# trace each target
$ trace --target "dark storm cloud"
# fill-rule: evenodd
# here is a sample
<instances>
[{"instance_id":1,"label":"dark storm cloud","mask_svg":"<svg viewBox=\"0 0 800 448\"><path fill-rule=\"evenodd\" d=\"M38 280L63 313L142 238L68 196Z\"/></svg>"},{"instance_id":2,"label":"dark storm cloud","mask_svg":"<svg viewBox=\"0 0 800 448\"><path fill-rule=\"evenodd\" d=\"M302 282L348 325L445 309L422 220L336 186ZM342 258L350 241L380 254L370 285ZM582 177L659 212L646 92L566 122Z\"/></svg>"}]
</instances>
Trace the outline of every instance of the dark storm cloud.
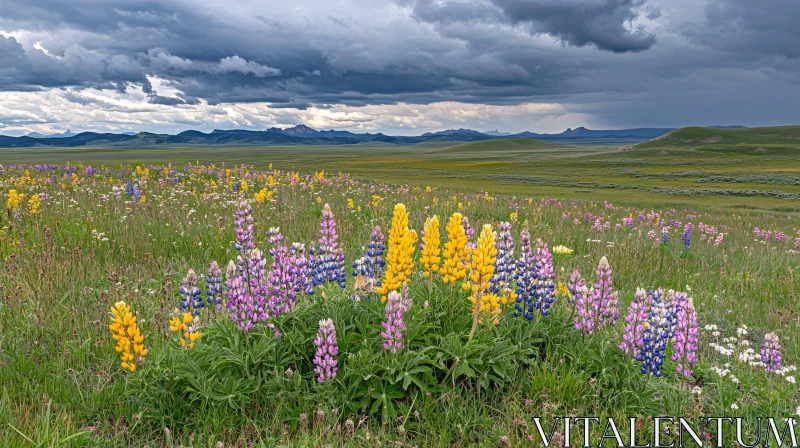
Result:
<instances>
[{"instance_id":1,"label":"dark storm cloud","mask_svg":"<svg viewBox=\"0 0 800 448\"><path fill-rule=\"evenodd\" d=\"M756 58L783 57L794 59L800 58L800 2L793 0L765 0L759 1L737 0L710 2L705 9L706 24L701 30L691 31L690 35L699 42L729 52Z\"/></svg>"},{"instance_id":2,"label":"dark storm cloud","mask_svg":"<svg viewBox=\"0 0 800 448\"><path fill-rule=\"evenodd\" d=\"M581 46L593 44L601 49L616 52L641 51L650 48L655 42L655 36L640 28L631 29L628 25L643 13L649 14L651 18L658 14L655 10L645 11L642 7L645 0L523 0L459 1L418 0L413 2L401 0L399 4L412 5L416 17L425 21L447 24L460 21L475 22L503 23L523 26L532 33L550 34L567 44Z\"/></svg>"},{"instance_id":3,"label":"dark storm cloud","mask_svg":"<svg viewBox=\"0 0 800 448\"><path fill-rule=\"evenodd\" d=\"M341 0L332 6L327 0L307 0L291 2L188 1L0 0L0 67L0 91L34 91L61 88L76 90L92 87L123 92L141 88L150 104L186 108L206 100L209 104L267 102L291 119L290 111L335 104L359 106L402 102L420 104L445 101L512 106L529 102L555 102L597 117L615 117L611 125L624 126L644 116L662 117L683 115L681 98L701 92L704 106L693 110L713 110L718 104L730 109L729 96L748 88L762 93L751 98L780 105L797 97L797 91L778 88L796 83L800 64L800 7L798 0L709 0L705 9L692 0L375 0L370 2ZM70 92L65 99L90 106L99 102ZM652 105L666 97L656 114Z\"/></svg>"}]
</instances>

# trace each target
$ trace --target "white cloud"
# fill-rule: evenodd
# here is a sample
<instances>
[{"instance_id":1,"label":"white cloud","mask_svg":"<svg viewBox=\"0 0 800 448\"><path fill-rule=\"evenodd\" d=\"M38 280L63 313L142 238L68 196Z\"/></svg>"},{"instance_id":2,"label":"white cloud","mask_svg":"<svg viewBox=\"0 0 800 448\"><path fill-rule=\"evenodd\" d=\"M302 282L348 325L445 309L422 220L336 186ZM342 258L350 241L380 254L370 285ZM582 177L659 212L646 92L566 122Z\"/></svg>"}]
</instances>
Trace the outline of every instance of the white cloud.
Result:
<instances>
[{"instance_id":1,"label":"white cloud","mask_svg":"<svg viewBox=\"0 0 800 448\"><path fill-rule=\"evenodd\" d=\"M227 73L236 72L244 74L252 74L257 77L278 76L281 74L281 70L260 64L253 61L248 61L236 55L233 56L221 59L218 67L216 67L215 72L222 73Z\"/></svg>"}]
</instances>

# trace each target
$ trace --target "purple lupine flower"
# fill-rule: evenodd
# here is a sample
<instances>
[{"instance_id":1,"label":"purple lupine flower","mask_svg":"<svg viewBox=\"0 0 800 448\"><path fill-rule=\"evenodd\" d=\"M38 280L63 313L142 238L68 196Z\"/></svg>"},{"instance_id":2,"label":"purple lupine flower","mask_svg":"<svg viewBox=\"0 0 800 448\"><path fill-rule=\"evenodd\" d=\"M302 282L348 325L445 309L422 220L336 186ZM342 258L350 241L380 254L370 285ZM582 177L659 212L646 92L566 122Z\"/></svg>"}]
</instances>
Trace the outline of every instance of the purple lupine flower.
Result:
<instances>
[{"instance_id":1,"label":"purple lupine flower","mask_svg":"<svg viewBox=\"0 0 800 448\"><path fill-rule=\"evenodd\" d=\"M475 232L474 228L470 224L469 220L465 215L462 220L462 224L464 228L467 241L466 246L472 249L476 249L476 243L472 241L473 235L474 237Z\"/></svg>"},{"instance_id":2,"label":"purple lupine flower","mask_svg":"<svg viewBox=\"0 0 800 448\"><path fill-rule=\"evenodd\" d=\"M268 278L269 288L269 306L271 314L275 316L289 312L296 300L296 293L295 286L293 282L294 278L290 264L289 248L283 242L283 236L278 228L271 228L267 233L270 249L269 251L273 259Z\"/></svg>"},{"instance_id":3,"label":"purple lupine flower","mask_svg":"<svg viewBox=\"0 0 800 448\"><path fill-rule=\"evenodd\" d=\"M206 287L205 287L207 299L206 300L209 305L215 306L216 311L219 312L221 308L222 300L222 272L216 261L212 261L207 272L206 279Z\"/></svg>"},{"instance_id":4,"label":"purple lupine flower","mask_svg":"<svg viewBox=\"0 0 800 448\"><path fill-rule=\"evenodd\" d=\"M380 335L384 339L383 348L394 354L402 347L403 332L407 329L404 322L404 314L406 310L404 306L404 301L402 295L396 291L391 291L388 295L387 301L385 307L385 320L381 323L383 330Z\"/></svg>"},{"instance_id":5,"label":"purple lupine flower","mask_svg":"<svg viewBox=\"0 0 800 448\"><path fill-rule=\"evenodd\" d=\"M491 291L500 296L508 298L512 293L512 282L516 268L516 261L513 257L514 245L513 238L511 234L511 223L507 222L501 222L498 226L498 232L495 244L497 251L494 275L490 278Z\"/></svg>"},{"instance_id":6,"label":"purple lupine flower","mask_svg":"<svg viewBox=\"0 0 800 448\"><path fill-rule=\"evenodd\" d=\"M597 281L594 285L594 300L598 302L599 315L597 315L599 328L608 325L613 326L619 316L619 312L618 308L619 304L618 295L613 289L612 278L612 269L605 255L600 261L596 271L597 275Z\"/></svg>"},{"instance_id":7,"label":"purple lupine flower","mask_svg":"<svg viewBox=\"0 0 800 448\"><path fill-rule=\"evenodd\" d=\"M204 302L202 301L200 288L198 286L198 277L193 269L189 269L186 277L183 278L179 290L180 290L181 298L180 305L182 313L191 312L193 316L198 316L200 313L200 308L204 307Z\"/></svg>"},{"instance_id":8,"label":"purple lupine flower","mask_svg":"<svg viewBox=\"0 0 800 448\"><path fill-rule=\"evenodd\" d=\"M690 222L684 226L684 230L682 238L686 251L687 250L689 249L691 242L691 236L694 226L695 225Z\"/></svg>"},{"instance_id":9,"label":"purple lupine flower","mask_svg":"<svg viewBox=\"0 0 800 448\"><path fill-rule=\"evenodd\" d=\"M540 239L537 239L536 250L534 257L536 261L535 274L537 281L535 292L535 308L544 316L548 316L550 305L556 301L555 286L554 280L555 274L553 266L552 255L549 250L547 244Z\"/></svg>"},{"instance_id":10,"label":"purple lupine flower","mask_svg":"<svg viewBox=\"0 0 800 448\"><path fill-rule=\"evenodd\" d=\"M289 252L289 259L290 273L296 294L304 294L313 293L313 287L311 279L311 275L308 268L308 259L305 254L305 244L294 242L291 246Z\"/></svg>"},{"instance_id":11,"label":"purple lupine flower","mask_svg":"<svg viewBox=\"0 0 800 448\"><path fill-rule=\"evenodd\" d=\"M569 292L571 296L570 300L570 304L575 304L578 292L581 287L585 285L585 280L582 279L579 271L576 268L570 275L569 281L567 287Z\"/></svg>"},{"instance_id":12,"label":"purple lupine flower","mask_svg":"<svg viewBox=\"0 0 800 448\"><path fill-rule=\"evenodd\" d=\"M258 320L252 298L249 293L249 289L244 276L237 274L237 268L232 260L228 264L225 286L226 284L226 295L227 299L226 308L228 312L228 316L237 324L237 328L241 331L249 331L253 329L255 324Z\"/></svg>"},{"instance_id":13,"label":"purple lupine flower","mask_svg":"<svg viewBox=\"0 0 800 448\"><path fill-rule=\"evenodd\" d=\"M595 307L594 294L583 284L576 289L575 296L575 304L576 316L574 322L575 329L583 335L593 334L595 330L598 310Z\"/></svg>"},{"instance_id":14,"label":"purple lupine flower","mask_svg":"<svg viewBox=\"0 0 800 448\"><path fill-rule=\"evenodd\" d=\"M338 351L335 326L331 319L324 319L319 321L319 328L317 336L314 342L316 349L315 356L312 363L315 365L314 371L318 376L318 381L321 385L326 379L332 379L336 377L338 362L336 358Z\"/></svg>"},{"instance_id":15,"label":"purple lupine flower","mask_svg":"<svg viewBox=\"0 0 800 448\"><path fill-rule=\"evenodd\" d=\"M764 335L764 343L762 343L761 358L762 363L764 363L767 371L773 372L777 370L781 367L781 347L778 335L773 332Z\"/></svg>"},{"instance_id":16,"label":"purple lupine flower","mask_svg":"<svg viewBox=\"0 0 800 448\"><path fill-rule=\"evenodd\" d=\"M533 319L535 291L536 287L535 259L532 250L529 230L527 226L522 229L520 236L520 254L517 262L516 283L516 291L517 295L515 316L523 315L526 319L531 320Z\"/></svg>"},{"instance_id":17,"label":"purple lupine flower","mask_svg":"<svg viewBox=\"0 0 800 448\"><path fill-rule=\"evenodd\" d=\"M675 328L675 338L671 360L678 363L676 369L677 373L681 373L687 378L691 378L691 370L697 361L696 357L698 329L697 314L691 298L681 302L677 318L677 324Z\"/></svg>"},{"instance_id":18,"label":"purple lupine flower","mask_svg":"<svg viewBox=\"0 0 800 448\"><path fill-rule=\"evenodd\" d=\"M322 219L320 227L320 233L319 246L315 249L311 249L311 258L313 266L313 274L312 281L314 286L323 286L328 283L337 283L341 288L345 288L346 277L344 265L344 255L343 250L338 244L338 237L334 215L328 204L325 204L322 214Z\"/></svg>"},{"instance_id":19,"label":"purple lupine flower","mask_svg":"<svg viewBox=\"0 0 800 448\"><path fill-rule=\"evenodd\" d=\"M627 324L624 329L623 338L622 342L618 347L626 354L635 357L638 355L643 345L643 335L645 328L645 324L648 320L649 314L646 291L641 288L637 288L634 298L629 307L629 312L625 319Z\"/></svg>"}]
</instances>

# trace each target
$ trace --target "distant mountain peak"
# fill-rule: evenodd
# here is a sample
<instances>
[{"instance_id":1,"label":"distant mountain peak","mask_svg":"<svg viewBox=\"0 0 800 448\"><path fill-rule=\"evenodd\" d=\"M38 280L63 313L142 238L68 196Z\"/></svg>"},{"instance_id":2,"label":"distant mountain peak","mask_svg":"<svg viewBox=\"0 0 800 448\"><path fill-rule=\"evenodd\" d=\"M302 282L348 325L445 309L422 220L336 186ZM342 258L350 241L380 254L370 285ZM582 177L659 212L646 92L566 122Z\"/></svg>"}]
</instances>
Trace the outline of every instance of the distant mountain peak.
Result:
<instances>
[{"instance_id":1,"label":"distant mountain peak","mask_svg":"<svg viewBox=\"0 0 800 448\"><path fill-rule=\"evenodd\" d=\"M458 135L486 135L482 133L471 129L460 128L458 129L450 129L442 131L434 132L427 132L421 135L423 136L435 136Z\"/></svg>"},{"instance_id":2,"label":"distant mountain peak","mask_svg":"<svg viewBox=\"0 0 800 448\"><path fill-rule=\"evenodd\" d=\"M284 134L293 135L309 135L318 133L318 131L303 124L299 124L292 127L281 130Z\"/></svg>"},{"instance_id":3,"label":"distant mountain peak","mask_svg":"<svg viewBox=\"0 0 800 448\"><path fill-rule=\"evenodd\" d=\"M68 130L62 133L48 134L43 134L36 132L32 132L26 135L27 137L36 138L66 138L71 137L77 135Z\"/></svg>"}]
</instances>

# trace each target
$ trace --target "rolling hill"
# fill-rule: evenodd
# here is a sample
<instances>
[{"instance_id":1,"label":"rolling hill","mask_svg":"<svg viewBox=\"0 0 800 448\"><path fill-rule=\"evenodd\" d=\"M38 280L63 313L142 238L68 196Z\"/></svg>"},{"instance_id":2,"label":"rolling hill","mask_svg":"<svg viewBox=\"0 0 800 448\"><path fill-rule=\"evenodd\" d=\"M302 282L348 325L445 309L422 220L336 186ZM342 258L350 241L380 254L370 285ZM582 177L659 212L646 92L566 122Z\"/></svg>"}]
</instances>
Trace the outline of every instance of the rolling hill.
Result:
<instances>
[{"instance_id":1,"label":"rolling hill","mask_svg":"<svg viewBox=\"0 0 800 448\"><path fill-rule=\"evenodd\" d=\"M800 148L800 126L778 126L776 127L741 128L719 128L687 127L678 129L637 145L634 147L643 149L654 148L684 148L707 147L750 147L775 146Z\"/></svg>"}]
</instances>

